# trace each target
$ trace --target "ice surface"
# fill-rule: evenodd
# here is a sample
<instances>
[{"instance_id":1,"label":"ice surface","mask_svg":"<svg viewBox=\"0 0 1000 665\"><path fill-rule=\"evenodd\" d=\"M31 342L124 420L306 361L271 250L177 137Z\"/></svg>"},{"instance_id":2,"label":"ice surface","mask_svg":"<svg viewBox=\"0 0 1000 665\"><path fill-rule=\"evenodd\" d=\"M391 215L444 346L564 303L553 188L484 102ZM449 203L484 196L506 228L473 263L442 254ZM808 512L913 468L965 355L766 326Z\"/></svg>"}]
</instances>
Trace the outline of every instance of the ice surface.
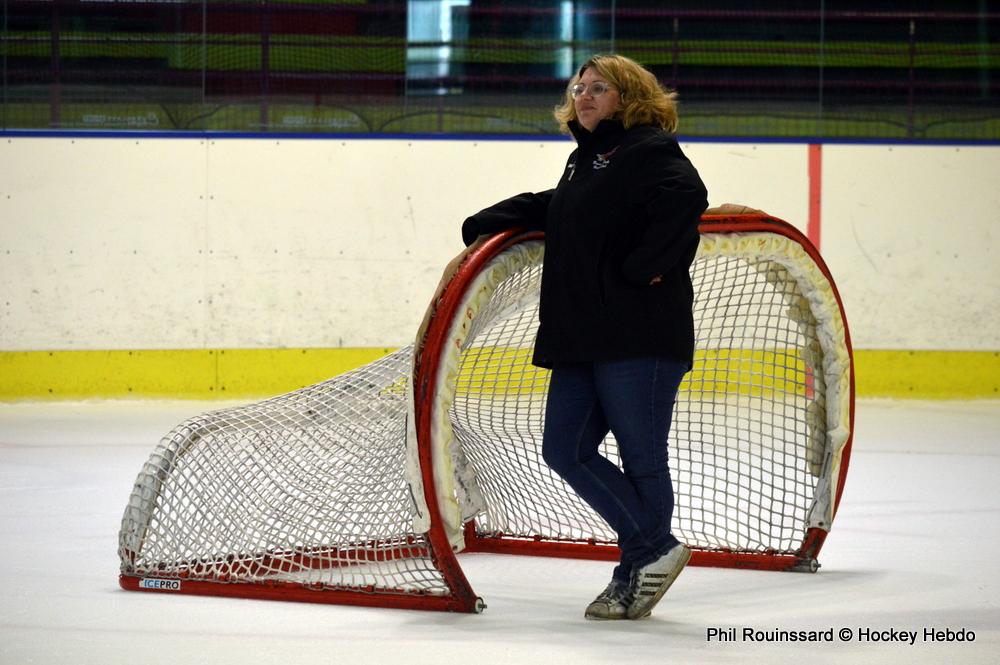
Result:
<instances>
[{"instance_id":1,"label":"ice surface","mask_svg":"<svg viewBox=\"0 0 1000 665\"><path fill-rule=\"evenodd\" d=\"M1000 543L1000 402L860 402L850 471L840 512L821 556L822 569L817 575L688 568L649 620L633 622L586 622L582 610L611 575L608 563L480 554L461 555L462 568L489 607L481 616L127 592L118 588L117 531L136 474L160 437L183 419L221 404L131 401L0 405L0 663L242 663L325 663L490 664L863 662L868 663L992 663L1000 661L1000 573L996 564ZM755 643L742 639L743 627L764 631L852 630L856 636L847 643ZM859 629L917 631L916 644L857 641ZM976 631L975 643L925 642L924 628ZM734 642L708 641L709 628L735 628L739 635Z\"/></svg>"}]
</instances>

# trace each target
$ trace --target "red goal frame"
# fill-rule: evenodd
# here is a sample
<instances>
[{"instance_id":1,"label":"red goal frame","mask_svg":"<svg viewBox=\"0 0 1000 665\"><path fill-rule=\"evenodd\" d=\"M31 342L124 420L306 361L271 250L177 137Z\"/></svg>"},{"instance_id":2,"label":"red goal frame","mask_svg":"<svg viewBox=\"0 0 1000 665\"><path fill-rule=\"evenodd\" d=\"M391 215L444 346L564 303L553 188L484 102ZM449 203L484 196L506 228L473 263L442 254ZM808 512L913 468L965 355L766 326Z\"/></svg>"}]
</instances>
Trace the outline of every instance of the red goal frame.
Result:
<instances>
[{"instance_id":1,"label":"red goal frame","mask_svg":"<svg viewBox=\"0 0 1000 665\"><path fill-rule=\"evenodd\" d=\"M466 611L474 611L471 604L476 597L468 583L444 532L434 491L433 450L430 431L431 406L436 387L438 361L447 338L448 329L468 286L485 264L502 251L521 242L543 238L544 233L510 231L490 237L484 244L468 253L437 302L433 304L434 314L417 354L417 365L413 376L420 458L426 498L432 517L430 538L438 558L438 563ZM830 283L844 322L844 331L851 364L849 393L850 435L844 447L834 500L834 516L839 506L848 470L853 439L855 390L853 352L842 300L828 267L815 247L804 234L788 223L767 214L741 214L737 215L704 215L698 228L701 234L765 232L784 236L800 244ZM765 552L753 553L716 550L693 550L690 564L695 566L739 568L776 571L799 570L814 572L818 569L817 559L828 532L814 527L808 530L800 548L793 554ZM619 552L616 546L586 541L562 541L538 538L530 540L478 536L471 521L465 528L465 552L483 552L611 561L618 560Z\"/></svg>"},{"instance_id":2,"label":"red goal frame","mask_svg":"<svg viewBox=\"0 0 1000 665\"><path fill-rule=\"evenodd\" d=\"M430 557L450 590L446 595L401 590L347 589L323 589L292 582L276 581L230 583L192 579L186 574L180 577L179 590L166 590L143 587L143 579L156 578L155 573L142 576L121 574L118 581L123 589L231 597L286 600L458 612L479 612L485 607L466 577L446 533L435 487L435 456L443 453L432 441L431 422L439 366L452 323L472 282L486 264L506 249L523 242L545 238L542 232L510 231L490 237L453 261L454 273L445 277L431 304L415 349L413 372L411 377L419 466L430 523L427 539ZM701 234L765 232L785 236L801 246L828 280L844 323L844 335L850 361L849 408L849 435L843 448L833 505L834 516L839 508L851 456L855 407L854 360L843 304L829 270L816 248L803 233L785 222L765 214L703 215L699 228ZM618 559L618 549L614 544L537 538L480 537L472 521L465 526L465 552L485 552L613 561ZM822 529L810 527L796 553L693 550L692 565L770 570L817 570L817 559L828 532ZM390 558L404 556L404 549L386 549L376 542L364 546L371 556ZM318 552L302 552L293 564L307 569Z\"/></svg>"}]
</instances>

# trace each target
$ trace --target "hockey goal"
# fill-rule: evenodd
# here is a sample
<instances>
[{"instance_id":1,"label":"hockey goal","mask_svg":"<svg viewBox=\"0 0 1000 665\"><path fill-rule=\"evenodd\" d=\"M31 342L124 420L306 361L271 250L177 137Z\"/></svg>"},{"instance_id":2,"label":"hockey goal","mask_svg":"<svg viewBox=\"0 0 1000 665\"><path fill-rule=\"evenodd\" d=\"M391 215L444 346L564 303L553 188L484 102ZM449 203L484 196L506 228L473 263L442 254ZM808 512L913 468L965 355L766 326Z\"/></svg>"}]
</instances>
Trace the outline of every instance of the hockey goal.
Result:
<instances>
[{"instance_id":1,"label":"hockey goal","mask_svg":"<svg viewBox=\"0 0 1000 665\"><path fill-rule=\"evenodd\" d=\"M434 297L416 343L358 369L316 385L255 404L213 412L185 421L163 438L139 474L124 514L120 535L121 587L128 589L475 612L484 607L462 571L456 552L501 552L604 559L617 559L614 532L541 461L541 437L548 372L531 366L544 242L540 234L507 232L456 259ZM697 341L696 360L677 397L670 442L670 464L677 495L673 532L694 550L692 564L770 569L816 570L819 551L832 524L847 473L853 426L853 360L843 308L830 274L813 246L793 227L764 214L703 217L701 246L693 268ZM604 454L617 461L613 437L607 437Z\"/></svg>"}]
</instances>

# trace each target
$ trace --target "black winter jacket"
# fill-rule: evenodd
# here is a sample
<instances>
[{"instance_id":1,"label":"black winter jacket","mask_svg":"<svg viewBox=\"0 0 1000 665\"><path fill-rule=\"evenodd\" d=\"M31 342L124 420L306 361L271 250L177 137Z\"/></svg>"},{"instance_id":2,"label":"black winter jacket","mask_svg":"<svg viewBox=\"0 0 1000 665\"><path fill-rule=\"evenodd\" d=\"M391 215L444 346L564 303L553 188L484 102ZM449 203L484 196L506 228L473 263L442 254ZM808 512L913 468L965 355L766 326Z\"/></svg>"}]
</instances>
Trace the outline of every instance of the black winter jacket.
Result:
<instances>
[{"instance_id":1,"label":"black winter jacket","mask_svg":"<svg viewBox=\"0 0 1000 665\"><path fill-rule=\"evenodd\" d=\"M566 170L555 189L535 194L524 193L496 204L466 219L462 231L465 244L471 244L478 236L516 227L545 231L545 249L539 317L540 323L533 358L534 365L549 368L558 363L627 359L641 357L667 357L691 365L694 350L693 293L689 270L699 243L698 222L707 205L707 191L693 165L686 159L673 135L655 127L639 126L626 130L618 120L605 119L591 132L572 122L570 128L579 145L568 159ZM663 281L649 284L658 275Z\"/></svg>"}]
</instances>

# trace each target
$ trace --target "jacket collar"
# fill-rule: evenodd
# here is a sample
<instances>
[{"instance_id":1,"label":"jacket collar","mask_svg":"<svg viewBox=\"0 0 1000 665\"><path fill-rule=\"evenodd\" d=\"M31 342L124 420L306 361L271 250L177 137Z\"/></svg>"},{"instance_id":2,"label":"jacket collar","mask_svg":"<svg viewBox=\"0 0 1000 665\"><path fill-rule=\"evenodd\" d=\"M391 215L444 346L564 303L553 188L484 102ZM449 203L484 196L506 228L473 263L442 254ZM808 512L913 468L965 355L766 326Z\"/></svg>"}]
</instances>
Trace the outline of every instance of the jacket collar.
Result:
<instances>
[{"instance_id":1,"label":"jacket collar","mask_svg":"<svg viewBox=\"0 0 1000 665\"><path fill-rule=\"evenodd\" d=\"M568 121L567 126L580 147L601 147L615 145L625 133L625 128L619 119L607 118L600 121L592 132L583 127L577 120Z\"/></svg>"}]
</instances>

